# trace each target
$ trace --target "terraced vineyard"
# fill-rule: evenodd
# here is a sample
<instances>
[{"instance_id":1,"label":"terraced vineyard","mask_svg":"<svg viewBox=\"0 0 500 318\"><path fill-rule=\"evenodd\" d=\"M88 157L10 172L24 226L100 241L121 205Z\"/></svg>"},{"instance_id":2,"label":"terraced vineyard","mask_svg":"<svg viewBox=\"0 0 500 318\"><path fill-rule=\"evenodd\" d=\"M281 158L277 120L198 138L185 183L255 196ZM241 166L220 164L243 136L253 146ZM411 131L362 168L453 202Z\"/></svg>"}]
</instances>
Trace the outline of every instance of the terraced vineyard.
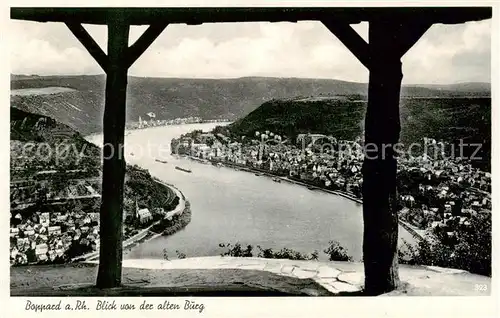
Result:
<instances>
[{"instance_id":1,"label":"terraced vineyard","mask_svg":"<svg viewBox=\"0 0 500 318\"><path fill-rule=\"evenodd\" d=\"M99 215L101 200L101 164L100 149L85 140L79 133L67 126L59 123L51 118L11 108L11 141L10 156L11 160L10 209L10 234L11 264L22 264L42 262L63 262L97 249L99 242ZM166 212L175 208L177 195L173 190L156 182L148 172L138 167L127 166L124 200L124 234L126 238L135 235L142 227L147 227L148 223L138 222L135 214L138 208L147 208L151 213L150 223L163 218ZM70 146L63 159L58 150Z\"/></svg>"}]
</instances>

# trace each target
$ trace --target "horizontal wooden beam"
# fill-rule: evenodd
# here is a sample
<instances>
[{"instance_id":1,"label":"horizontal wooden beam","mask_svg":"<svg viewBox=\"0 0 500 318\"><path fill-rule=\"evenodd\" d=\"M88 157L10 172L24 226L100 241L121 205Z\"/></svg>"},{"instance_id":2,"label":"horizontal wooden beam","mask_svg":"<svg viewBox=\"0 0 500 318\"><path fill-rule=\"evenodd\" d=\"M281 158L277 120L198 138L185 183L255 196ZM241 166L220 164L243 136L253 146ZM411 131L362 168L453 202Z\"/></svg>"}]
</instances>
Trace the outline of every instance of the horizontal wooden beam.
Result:
<instances>
[{"instance_id":1,"label":"horizontal wooden beam","mask_svg":"<svg viewBox=\"0 0 500 318\"><path fill-rule=\"evenodd\" d=\"M153 42L163 31L167 27L168 23L159 23L150 25L148 29L144 32L136 42L128 48L127 55L127 67L130 67L145 51Z\"/></svg>"},{"instance_id":2,"label":"horizontal wooden beam","mask_svg":"<svg viewBox=\"0 0 500 318\"><path fill-rule=\"evenodd\" d=\"M344 22L340 22L332 20L323 20L322 23L344 44L356 57L365 67L369 69L369 45L364 40L348 23Z\"/></svg>"},{"instance_id":3,"label":"horizontal wooden beam","mask_svg":"<svg viewBox=\"0 0 500 318\"><path fill-rule=\"evenodd\" d=\"M90 35L83 27L80 23L75 23L67 22L66 25L75 36L82 44L91 55L101 67L107 73L108 65L108 57Z\"/></svg>"},{"instance_id":4,"label":"horizontal wooden beam","mask_svg":"<svg viewBox=\"0 0 500 318\"><path fill-rule=\"evenodd\" d=\"M11 18L15 19L45 22L68 22L106 25L110 21L109 16L113 11L122 10L127 22L132 25L151 25L159 22L197 24L202 23L268 21L272 22L287 21L320 21L333 18L340 19L351 24L370 21L379 17L388 17L401 16L404 20L416 16L420 19L424 19L436 23L454 24L486 19L490 19L492 15L492 6L475 7L327 7L288 7L208 8L170 8L166 7L160 8L73 8L69 7L59 8L11 8Z\"/></svg>"}]
</instances>

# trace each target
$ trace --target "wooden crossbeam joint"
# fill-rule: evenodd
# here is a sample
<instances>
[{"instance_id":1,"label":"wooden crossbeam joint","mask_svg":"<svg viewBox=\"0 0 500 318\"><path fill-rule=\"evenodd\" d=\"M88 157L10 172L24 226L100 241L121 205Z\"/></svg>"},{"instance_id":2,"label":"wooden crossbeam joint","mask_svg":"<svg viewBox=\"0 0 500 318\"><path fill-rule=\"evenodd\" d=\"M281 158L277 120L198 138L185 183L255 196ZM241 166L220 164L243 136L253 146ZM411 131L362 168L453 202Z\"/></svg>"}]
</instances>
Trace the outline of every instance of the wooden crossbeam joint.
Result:
<instances>
[{"instance_id":1,"label":"wooden crossbeam joint","mask_svg":"<svg viewBox=\"0 0 500 318\"><path fill-rule=\"evenodd\" d=\"M87 31L83 27L80 23L66 22L65 24L74 35L81 43L101 67L105 72L107 72L109 61L107 56Z\"/></svg>"},{"instance_id":2,"label":"wooden crossbeam joint","mask_svg":"<svg viewBox=\"0 0 500 318\"><path fill-rule=\"evenodd\" d=\"M397 53L400 58L415 44L432 25L432 22L427 21L423 19L415 19L417 20L407 21L402 23L399 28L398 32L399 44L397 48L398 52Z\"/></svg>"},{"instance_id":3,"label":"wooden crossbeam joint","mask_svg":"<svg viewBox=\"0 0 500 318\"><path fill-rule=\"evenodd\" d=\"M135 43L128 48L127 53L127 64L126 62L127 67L130 67L145 51L153 42L163 31L167 27L168 23L159 23L150 25L148 29L139 37Z\"/></svg>"},{"instance_id":4,"label":"wooden crossbeam joint","mask_svg":"<svg viewBox=\"0 0 500 318\"><path fill-rule=\"evenodd\" d=\"M322 23L344 44L356 57L365 67L369 69L370 60L369 45L364 40L347 22L328 20L322 20Z\"/></svg>"},{"instance_id":5,"label":"wooden crossbeam joint","mask_svg":"<svg viewBox=\"0 0 500 318\"><path fill-rule=\"evenodd\" d=\"M381 28L384 30L383 34L383 38L379 38L376 43L371 43L370 50L371 59L386 58L388 54L394 59L400 60L407 52L422 36L434 23L424 16L419 15L412 18L406 18L401 16L389 17L374 19L369 22L369 29L376 28ZM377 49L372 48L377 45ZM382 47L379 47L383 41ZM384 55L379 57L380 54Z\"/></svg>"},{"instance_id":6,"label":"wooden crossbeam joint","mask_svg":"<svg viewBox=\"0 0 500 318\"><path fill-rule=\"evenodd\" d=\"M391 44L383 51L396 59L400 59L420 38L432 25L431 21L422 16L409 20L404 20L399 17L392 18L386 16L375 21L370 21L370 26L373 22L379 24L381 23L386 25L387 32L386 36L391 38ZM373 46L366 42L347 22L341 21L335 21L331 19L323 19L322 22L356 57L366 68L370 70L371 66L377 58L376 54L380 54L383 52L374 52Z\"/></svg>"},{"instance_id":7,"label":"wooden crossbeam joint","mask_svg":"<svg viewBox=\"0 0 500 318\"><path fill-rule=\"evenodd\" d=\"M152 24L141 36L134 44L127 48L124 59L126 60L125 67L129 68L145 51L162 32L167 27L168 23L159 23L157 24ZM107 74L110 66L109 59L92 37L83 27L80 23L66 22L67 26L70 30Z\"/></svg>"}]
</instances>

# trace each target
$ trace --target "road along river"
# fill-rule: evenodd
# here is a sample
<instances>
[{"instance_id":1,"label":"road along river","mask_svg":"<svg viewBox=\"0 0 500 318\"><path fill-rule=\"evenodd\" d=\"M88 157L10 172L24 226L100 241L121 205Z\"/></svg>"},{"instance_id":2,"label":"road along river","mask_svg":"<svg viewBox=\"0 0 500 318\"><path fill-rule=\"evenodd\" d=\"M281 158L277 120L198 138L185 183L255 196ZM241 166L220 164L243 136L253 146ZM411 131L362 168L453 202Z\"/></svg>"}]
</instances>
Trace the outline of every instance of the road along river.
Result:
<instances>
[{"instance_id":1,"label":"road along river","mask_svg":"<svg viewBox=\"0 0 500 318\"><path fill-rule=\"evenodd\" d=\"M176 250L190 257L219 255L223 250L218 243L240 243L244 246L253 244L255 253L257 245L275 250L286 247L304 253L310 253L318 249L320 258L325 260L326 256L323 252L330 240L337 240L355 260L360 260L362 255L362 205L343 197L323 192L310 190L306 187L285 182L277 183L270 178L242 171L200 163L187 159L170 156L170 140L195 129L210 130L217 125L209 123L159 127L127 132L125 144L126 159L128 164L136 164L149 170L151 174L168 183L175 185L191 203L192 219L186 228L168 237L159 237L134 247L124 258L163 258L165 248L170 259L176 257ZM413 236L400 225L399 230L400 241L414 242ZM102 135L89 137L91 141L102 145ZM192 174L175 169L176 166L191 170ZM155 159L160 159L167 162L159 162Z\"/></svg>"}]
</instances>

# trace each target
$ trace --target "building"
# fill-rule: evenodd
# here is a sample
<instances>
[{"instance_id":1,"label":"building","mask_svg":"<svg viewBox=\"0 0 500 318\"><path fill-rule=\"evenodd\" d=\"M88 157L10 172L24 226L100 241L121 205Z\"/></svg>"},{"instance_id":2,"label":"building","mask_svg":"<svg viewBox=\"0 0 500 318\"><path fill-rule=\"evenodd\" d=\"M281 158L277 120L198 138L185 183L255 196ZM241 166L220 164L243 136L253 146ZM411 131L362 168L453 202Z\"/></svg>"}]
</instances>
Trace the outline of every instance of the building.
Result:
<instances>
[{"instance_id":1,"label":"building","mask_svg":"<svg viewBox=\"0 0 500 318\"><path fill-rule=\"evenodd\" d=\"M88 213L89 218L90 216L91 222L95 222L99 223L100 217L99 213Z\"/></svg>"},{"instance_id":2,"label":"building","mask_svg":"<svg viewBox=\"0 0 500 318\"><path fill-rule=\"evenodd\" d=\"M59 226L51 226L53 227L48 227L48 235L60 235L61 233L61 227Z\"/></svg>"},{"instance_id":3,"label":"building","mask_svg":"<svg viewBox=\"0 0 500 318\"><path fill-rule=\"evenodd\" d=\"M43 243L44 244L39 244L35 246L35 256L38 261L43 261L47 260L48 247L47 244Z\"/></svg>"},{"instance_id":4,"label":"building","mask_svg":"<svg viewBox=\"0 0 500 318\"><path fill-rule=\"evenodd\" d=\"M139 220L140 223L146 223L152 220L153 218L151 213L148 208L144 208L137 211L136 215L136 219Z\"/></svg>"},{"instance_id":5,"label":"building","mask_svg":"<svg viewBox=\"0 0 500 318\"><path fill-rule=\"evenodd\" d=\"M19 229L17 228L10 228L10 237L15 237L19 235Z\"/></svg>"},{"instance_id":6,"label":"building","mask_svg":"<svg viewBox=\"0 0 500 318\"><path fill-rule=\"evenodd\" d=\"M298 134L296 141L298 145L303 145L307 146L311 144L314 144L317 140L325 138L330 138L323 134Z\"/></svg>"},{"instance_id":7,"label":"building","mask_svg":"<svg viewBox=\"0 0 500 318\"><path fill-rule=\"evenodd\" d=\"M48 227L50 222L50 214L47 212L45 212L40 214L40 224L41 224Z\"/></svg>"}]
</instances>

